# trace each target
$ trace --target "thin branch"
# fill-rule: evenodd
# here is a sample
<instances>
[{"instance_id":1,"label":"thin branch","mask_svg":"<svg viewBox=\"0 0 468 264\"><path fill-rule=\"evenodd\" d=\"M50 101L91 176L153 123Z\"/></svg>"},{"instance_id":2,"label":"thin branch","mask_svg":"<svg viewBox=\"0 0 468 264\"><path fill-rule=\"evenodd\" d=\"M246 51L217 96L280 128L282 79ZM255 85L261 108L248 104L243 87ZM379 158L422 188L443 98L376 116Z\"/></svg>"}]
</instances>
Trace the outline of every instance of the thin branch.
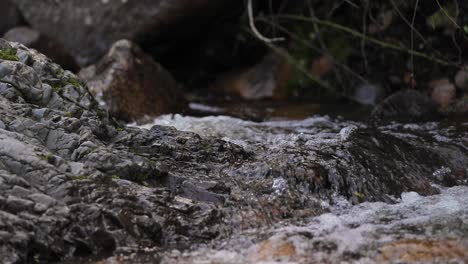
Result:
<instances>
[{"instance_id":1,"label":"thin branch","mask_svg":"<svg viewBox=\"0 0 468 264\"><path fill-rule=\"evenodd\" d=\"M394 0L390 0L394 10L398 13L399 16L410 28L420 39L423 43L425 47L427 47L438 56L441 58L443 57L444 59L449 60L446 56L442 55L438 50L433 47L432 46L424 37L411 23L403 14Z\"/></svg>"},{"instance_id":2,"label":"thin branch","mask_svg":"<svg viewBox=\"0 0 468 264\"><path fill-rule=\"evenodd\" d=\"M462 31L462 34L466 41L468 38L465 33L463 29L450 15L447 11L441 4L439 1L440 0L435 0L440 9L443 13L453 24L457 29Z\"/></svg>"},{"instance_id":3,"label":"thin branch","mask_svg":"<svg viewBox=\"0 0 468 264\"><path fill-rule=\"evenodd\" d=\"M416 0L416 2L414 8L413 14L411 22L411 31L410 35L411 41L411 51L414 52L414 26L417 13L417 11L419 4L419 0ZM410 61L411 69L411 78L410 85L413 86L414 74L414 55L412 52L410 57L411 63Z\"/></svg>"},{"instance_id":4,"label":"thin branch","mask_svg":"<svg viewBox=\"0 0 468 264\"><path fill-rule=\"evenodd\" d=\"M253 14L253 7L252 0L248 0L247 8L248 12L249 24L252 31L257 38L262 41L266 43L270 43L280 41L286 40L283 38L268 38L262 35L258 30L255 25L255 21Z\"/></svg>"},{"instance_id":5,"label":"thin branch","mask_svg":"<svg viewBox=\"0 0 468 264\"><path fill-rule=\"evenodd\" d=\"M365 1L364 14L362 18L362 30L363 34L367 35L367 20L369 9L369 1ZM364 64L365 71L368 72L369 67L368 66L368 61L366 51L365 52L366 46L366 38L361 38L361 52Z\"/></svg>"},{"instance_id":6,"label":"thin branch","mask_svg":"<svg viewBox=\"0 0 468 264\"><path fill-rule=\"evenodd\" d=\"M295 15L279 15L280 18L302 21L307 22L312 22L342 31L354 36L361 38L366 38L367 42L373 43L384 48L390 49L413 55L420 58L426 59L435 63L447 66L453 66L458 67L459 65L455 63L443 60L427 54L402 47L386 42L382 41L366 35L353 29L330 21L324 20L319 19L315 17L306 17Z\"/></svg>"},{"instance_id":7,"label":"thin branch","mask_svg":"<svg viewBox=\"0 0 468 264\"><path fill-rule=\"evenodd\" d=\"M319 30L316 23L313 23L314 32L317 34L317 38L320 48L313 45L296 34L288 30L284 27L280 25L277 25L277 28L293 40L294 40L318 53L322 55L330 54L329 50L328 50L327 46L321 37ZM346 72L350 74L357 79L366 84L370 84L370 82L362 76L360 75L345 64L342 63L334 59L334 65L336 65ZM263 22L268 23L273 23L267 20L262 20Z\"/></svg>"}]
</instances>

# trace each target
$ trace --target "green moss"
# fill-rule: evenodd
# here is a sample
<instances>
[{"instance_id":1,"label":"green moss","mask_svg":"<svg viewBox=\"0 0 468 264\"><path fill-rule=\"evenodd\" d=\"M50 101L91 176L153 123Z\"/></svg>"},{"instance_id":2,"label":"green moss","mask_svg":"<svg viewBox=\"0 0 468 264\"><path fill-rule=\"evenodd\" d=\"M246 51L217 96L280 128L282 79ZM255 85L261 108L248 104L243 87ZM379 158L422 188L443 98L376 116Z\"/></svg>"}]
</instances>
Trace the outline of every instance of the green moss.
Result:
<instances>
[{"instance_id":1,"label":"green moss","mask_svg":"<svg viewBox=\"0 0 468 264\"><path fill-rule=\"evenodd\" d=\"M56 76L63 76L65 71L60 67L58 67L56 71Z\"/></svg>"},{"instance_id":2,"label":"green moss","mask_svg":"<svg viewBox=\"0 0 468 264\"><path fill-rule=\"evenodd\" d=\"M104 112L100 109L97 109L96 111L96 115L100 118L102 119L103 118L106 116Z\"/></svg>"},{"instance_id":3,"label":"green moss","mask_svg":"<svg viewBox=\"0 0 468 264\"><path fill-rule=\"evenodd\" d=\"M80 81L79 80L74 78L70 78L69 80L68 78L68 83L75 87L79 87L82 86Z\"/></svg>"},{"instance_id":4,"label":"green moss","mask_svg":"<svg viewBox=\"0 0 468 264\"><path fill-rule=\"evenodd\" d=\"M67 176L67 180L72 181L84 180L88 179L88 176L86 175L79 175L75 176Z\"/></svg>"},{"instance_id":5,"label":"green moss","mask_svg":"<svg viewBox=\"0 0 468 264\"><path fill-rule=\"evenodd\" d=\"M33 262L36 263L41 263L41 260L39 255L38 254L34 254L33 258Z\"/></svg>"},{"instance_id":6,"label":"green moss","mask_svg":"<svg viewBox=\"0 0 468 264\"><path fill-rule=\"evenodd\" d=\"M50 163L51 162L53 158L53 154L49 153L47 154L40 154L39 157L41 160L46 161Z\"/></svg>"},{"instance_id":7,"label":"green moss","mask_svg":"<svg viewBox=\"0 0 468 264\"><path fill-rule=\"evenodd\" d=\"M119 176L114 174L114 175L111 176L111 179L116 180L120 179L120 177Z\"/></svg>"},{"instance_id":8,"label":"green moss","mask_svg":"<svg viewBox=\"0 0 468 264\"><path fill-rule=\"evenodd\" d=\"M64 112L63 116L64 114L64 117L72 117L72 113L70 112Z\"/></svg>"},{"instance_id":9,"label":"green moss","mask_svg":"<svg viewBox=\"0 0 468 264\"><path fill-rule=\"evenodd\" d=\"M0 59L5 60L14 61L18 61L19 59L17 55L16 54L16 50L12 48L8 48L6 49L0 49Z\"/></svg>"},{"instance_id":10,"label":"green moss","mask_svg":"<svg viewBox=\"0 0 468 264\"><path fill-rule=\"evenodd\" d=\"M364 197L365 196L361 193L357 191L353 193L355 194L354 195L360 200L362 200Z\"/></svg>"},{"instance_id":11,"label":"green moss","mask_svg":"<svg viewBox=\"0 0 468 264\"><path fill-rule=\"evenodd\" d=\"M64 85L64 83L60 80L44 80L44 84L45 83L49 84L56 93L58 93L63 89Z\"/></svg>"},{"instance_id":12,"label":"green moss","mask_svg":"<svg viewBox=\"0 0 468 264\"><path fill-rule=\"evenodd\" d=\"M68 85L71 85L75 87L81 87L81 85L80 81L74 78L70 78L66 80L62 79L52 80L45 80L44 82L50 85L55 92L57 93L61 92L64 87Z\"/></svg>"},{"instance_id":13,"label":"green moss","mask_svg":"<svg viewBox=\"0 0 468 264\"><path fill-rule=\"evenodd\" d=\"M426 19L426 24L434 30L440 28L453 25L452 19L456 17L457 11L456 12L457 9L453 6L447 6L449 7L444 7L438 10Z\"/></svg>"}]
</instances>

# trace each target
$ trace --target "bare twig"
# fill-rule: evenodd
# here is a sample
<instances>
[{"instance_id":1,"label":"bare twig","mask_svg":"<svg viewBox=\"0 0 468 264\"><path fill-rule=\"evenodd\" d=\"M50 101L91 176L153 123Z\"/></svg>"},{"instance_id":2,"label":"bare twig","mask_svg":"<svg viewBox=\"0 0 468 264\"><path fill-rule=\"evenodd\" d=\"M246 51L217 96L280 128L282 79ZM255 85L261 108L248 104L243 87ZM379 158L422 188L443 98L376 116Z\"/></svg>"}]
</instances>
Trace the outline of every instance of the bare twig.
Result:
<instances>
[{"instance_id":1,"label":"bare twig","mask_svg":"<svg viewBox=\"0 0 468 264\"><path fill-rule=\"evenodd\" d=\"M362 30L363 34L367 35L367 18L369 10L369 1L365 1L364 14L362 18ZM365 52L366 46L366 38L361 38L361 52L364 64L365 71L368 72L368 61L366 51Z\"/></svg>"},{"instance_id":2,"label":"bare twig","mask_svg":"<svg viewBox=\"0 0 468 264\"><path fill-rule=\"evenodd\" d=\"M443 13L452 23L456 28L457 29L462 31L462 34L466 41L468 38L466 34L464 32L463 28L457 23L455 19L451 17L451 16L447 11L441 4L439 1L440 0L435 0L440 9ZM458 4L457 5L458 7Z\"/></svg>"},{"instance_id":3,"label":"bare twig","mask_svg":"<svg viewBox=\"0 0 468 264\"><path fill-rule=\"evenodd\" d=\"M417 11L419 4L419 0L416 0L416 1L415 5L411 22L411 32L410 36L411 40L411 51L414 52L414 25L416 17ZM414 74L414 53L411 53L410 56L411 63L410 61L411 69L411 76L410 85L413 86Z\"/></svg>"},{"instance_id":4,"label":"bare twig","mask_svg":"<svg viewBox=\"0 0 468 264\"><path fill-rule=\"evenodd\" d=\"M255 25L255 21L253 14L253 7L252 0L248 0L247 8L248 12L249 24L252 31L257 38L262 41L266 43L270 43L280 41L286 40L283 38L268 38L262 35L258 30Z\"/></svg>"},{"instance_id":5,"label":"bare twig","mask_svg":"<svg viewBox=\"0 0 468 264\"><path fill-rule=\"evenodd\" d=\"M410 49L379 40L364 34L353 29L327 20L322 20L315 17L306 17L295 15L281 15L278 17L282 18L301 21L308 22L315 22L315 23L342 31L359 38L366 38L368 42L372 43L381 47L394 50L409 54L421 58L426 59L435 63L440 64L446 66L451 66L458 67L459 65L455 63L438 58L427 54Z\"/></svg>"},{"instance_id":6,"label":"bare twig","mask_svg":"<svg viewBox=\"0 0 468 264\"><path fill-rule=\"evenodd\" d=\"M420 39L423 43L425 47L428 47L431 51L432 52L441 58L443 57L445 60L449 60L446 56L442 55L438 50L431 46L431 45L417 29L411 23L403 14L402 12L394 0L390 0L391 5L392 3L393 8L398 14L399 16L410 28Z\"/></svg>"}]
</instances>

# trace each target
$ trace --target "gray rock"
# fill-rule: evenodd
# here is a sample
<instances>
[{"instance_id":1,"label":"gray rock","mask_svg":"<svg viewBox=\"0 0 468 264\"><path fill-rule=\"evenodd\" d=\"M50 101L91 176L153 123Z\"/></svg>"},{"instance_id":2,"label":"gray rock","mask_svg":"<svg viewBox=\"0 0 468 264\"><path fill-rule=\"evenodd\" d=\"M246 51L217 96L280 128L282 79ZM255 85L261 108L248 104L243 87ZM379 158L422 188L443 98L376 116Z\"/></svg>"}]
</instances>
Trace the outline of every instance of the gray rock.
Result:
<instances>
[{"instance_id":1,"label":"gray rock","mask_svg":"<svg viewBox=\"0 0 468 264\"><path fill-rule=\"evenodd\" d=\"M32 201L27 200L19 198L18 198L15 196L8 196L6 202L5 206L7 210L13 213L17 213L19 212L31 210L34 204Z\"/></svg>"},{"instance_id":2,"label":"gray rock","mask_svg":"<svg viewBox=\"0 0 468 264\"><path fill-rule=\"evenodd\" d=\"M393 119L394 120L410 120L427 118L427 117L436 112L436 107L429 97L416 90L407 89L396 93L388 97L375 107L372 112L372 118L375 120L384 121Z\"/></svg>"},{"instance_id":3,"label":"gray rock","mask_svg":"<svg viewBox=\"0 0 468 264\"><path fill-rule=\"evenodd\" d=\"M65 69L75 72L78 70L78 66L73 57L65 50L63 46L58 43L44 34L37 31L31 28L23 26L24 27L16 27L11 29L4 34L3 38L9 41L16 42L20 43L30 48L35 49L44 54L60 65Z\"/></svg>"},{"instance_id":4,"label":"gray rock","mask_svg":"<svg viewBox=\"0 0 468 264\"><path fill-rule=\"evenodd\" d=\"M45 0L40 2L32 0L15 0L15 3L19 8L30 25L42 33L46 33L58 42L64 44L66 50L71 52L82 66L95 62L102 56L115 41L122 39L128 39L142 41L149 39L161 39L160 43L169 36L171 40L176 38L181 39L192 33L193 28L199 28L213 17L219 15L219 10L229 10L233 3L238 3L234 0L212 0L192 1L178 0L174 1L162 0L122 1L96 1L92 0L66 1ZM172 29L177 25L177 30Z\"/></svg>"},{"instance_id":5,"label":"gray rock","mask_svg":"<svg viewBox=\"0 0 468 264\"><path fill-rule=\"evenodd\" d=\"M31 190L15 185L12 190L11 193L13 196L24 198L31 194L32 192Z\"/></svg>"}]
</instances>

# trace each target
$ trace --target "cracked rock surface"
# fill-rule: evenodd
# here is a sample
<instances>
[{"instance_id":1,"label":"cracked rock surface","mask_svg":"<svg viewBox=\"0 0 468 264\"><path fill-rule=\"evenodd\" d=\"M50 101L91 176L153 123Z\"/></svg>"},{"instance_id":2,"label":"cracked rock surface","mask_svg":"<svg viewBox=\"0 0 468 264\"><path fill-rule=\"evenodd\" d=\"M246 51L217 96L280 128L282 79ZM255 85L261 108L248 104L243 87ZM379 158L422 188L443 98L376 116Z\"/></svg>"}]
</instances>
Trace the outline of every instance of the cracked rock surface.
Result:
<instances>
[{"instance_id":1,"label":"cracked rock surface","mask_svg":"<svg viewBox=\"0 0 468 264\"><path fill-rule=\"evenodd\" d=\"M326 212L323 201L332 203L337 194L356 204L367 201L380 201L393 203L402 192L415 191L422 195L436 194L438 190L432 183L449 186L467 184L467 133L445 129L441 135L430 135L431 129L415 129L393 125L372 128L362 124L324 120L315 123L309 132L295 135L285 127L271 128L248 124L253 132L264 130L272 135L279 132L291 136L285 144L275 144L276 137L258 137L240 142L242 135L235 127L242 125L230 122L231 140L221 140L217 134L200 136L192 132L183 132L167 126L154 126L149 129L123 127L104 112L79 79L42 55L21 45L0 40L0 48L6 56L0 57L0 258L5 263L80 261L81 258L94 257L100 259L119 254L141 253L143 260L147 251L152 252L149 261L157 261L159 253L188 250L210 242L228 238L239 231L266 226L280 222L294 222Z\"/></svg>"}]
</instances>

